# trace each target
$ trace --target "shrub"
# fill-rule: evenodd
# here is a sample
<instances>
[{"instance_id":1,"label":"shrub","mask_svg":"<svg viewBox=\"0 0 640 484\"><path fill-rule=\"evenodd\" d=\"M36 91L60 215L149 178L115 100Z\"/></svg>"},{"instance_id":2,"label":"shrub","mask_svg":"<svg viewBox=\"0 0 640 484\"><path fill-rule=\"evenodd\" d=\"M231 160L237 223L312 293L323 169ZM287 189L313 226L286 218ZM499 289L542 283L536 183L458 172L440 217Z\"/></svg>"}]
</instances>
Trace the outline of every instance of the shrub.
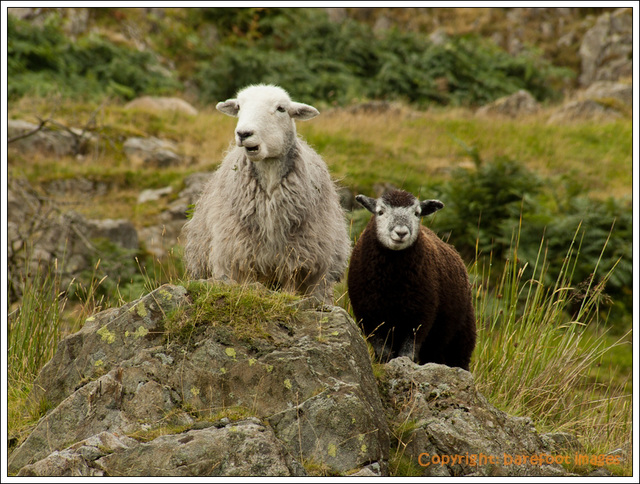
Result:
<instances>
[{"instance_id":1,"label":"shrub","mask_svg":"<svg viewBox=\"0 0 640 484\"><path fill-rule=\"evenodd\" d=\"M55 14L46 18L44 25L40 26L19 20L10 15L7 19L8 95L10 99L30 93L40 95L58 93L68 96L103 96L107 94L129 99L141 93L158 93L178 89L179 83L166 72L151 53L138 51L124 46L119 46L97 35L90 35L72 42L62 34L60 20Z\"/></svg>"},{"instance_id":2,"label":"shrub","mask_svg":"<svg viewBox=\"0 0 640 484\"><path fill-rule=\"evenodd\" d=\"M450 180L442 188L443 193L442 197L446 202L447 209L438 214L437 223L438 231L451 239L451 242L470 260L476 252L485 255L492 252L496 258L500 258L505 250L510 246L512 229L517 223L521 214L530 214L535 208L534 198L540 193L542 181L522 164L507 158L499 158L485 163L476 155L476 169L461 168L454 171Z\"/></svg>"},{"instance_id":3,"label":"shrub","mask_svg":"<svg viewBox=\"0 0 640 484\"><path fill-rule=\"evenodd\" d=\"M321 100L343 104L362 98L397 99L419 104L469 105L482 104L521 89L527 89L541 101L554 95L553 80L568 75L568 71L556 68L532 51L513 57L487 40L471 36L453 37L443 44L434 44L425 35L401 32L393 29L379 33L364 24L348 19L341 22L332 22L323 10L314 9L232 9L225 9L220 13L209 13L218 26L223 18L235 27L232 31L220 25L222 32L227 34L214 50L212 58L208 56L195 76L205 100L211 102L230 97L240 88L250 83L275 82L286 87L294 97L306 102Z\"/></svg>"},{"instance_id":4,"label":"shrub","mask_svg":"<svg viewBox=\"0 0 640 484\"><path fill-rule=\"evenodd\" d=\"M579 256L571 272L572 304L567 305L567 311L577 311L585 298L599 298L603 310L615 299L614 313L616 317L608 319L622 329L630 315L632 306L632 209L630 201L612 199L600 201L581 194L587 191L574 181L565 183L565 189L554 189L558 184L552 180L539 177L517 161L500 157L485 163L471 148L470 153L476 163L476 169L459 169L453 172L451 179L440 187L439 197L445 201L446 209L439 212L434 224L434 229L457 248L467 260L490 257L498 264L504 264L516 230L519 235L518 258L531 270L539 256L539 240L543 236L545 257L549 265L542 274L545 283L550 284L558 278L565 263L567 247L575 245L575 251ZM600 274L608 274L604 291L605 280ZM594 277L594 268L599 269Z\"/></svg>"}]
</instances>

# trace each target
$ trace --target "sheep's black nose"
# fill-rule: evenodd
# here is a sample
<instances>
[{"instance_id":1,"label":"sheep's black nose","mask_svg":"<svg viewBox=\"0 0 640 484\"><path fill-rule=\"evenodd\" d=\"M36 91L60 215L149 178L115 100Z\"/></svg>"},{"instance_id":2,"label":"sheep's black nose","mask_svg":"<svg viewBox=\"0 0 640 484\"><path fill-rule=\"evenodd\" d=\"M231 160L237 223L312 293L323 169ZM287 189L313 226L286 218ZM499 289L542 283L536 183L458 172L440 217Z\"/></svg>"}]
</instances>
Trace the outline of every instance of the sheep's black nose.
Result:
<instances>
[{"instance_id":1,"label":"sheep's black nose","mask_svg":"<svg viewBox=\"0 0 640 484\"><path fill-rule=\"evenodd\" d=\"M254 134L253 131L237 131L237 134L241 142L242 141L243 141Z\"/></svg>"}]
</instances>

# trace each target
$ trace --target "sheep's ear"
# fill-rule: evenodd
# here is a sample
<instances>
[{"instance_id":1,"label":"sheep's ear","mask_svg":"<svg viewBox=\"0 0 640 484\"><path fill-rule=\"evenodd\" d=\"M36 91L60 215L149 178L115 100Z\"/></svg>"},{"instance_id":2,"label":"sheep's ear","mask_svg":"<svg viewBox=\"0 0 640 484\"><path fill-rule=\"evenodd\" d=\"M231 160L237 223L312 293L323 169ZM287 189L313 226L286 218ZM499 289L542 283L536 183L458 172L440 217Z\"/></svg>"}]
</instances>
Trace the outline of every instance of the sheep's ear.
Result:
<instances>
[{"instance_id":1,"label":"sheep's ear","mask_svg":"<svg viewBox=\"0 0 640 484\"><path fill-rule=\"evenodd\" d=\"M421 217L424 216L429 215L443 208L444 204L438 200L426 200L421 202L420 201L421 213Z\"/></svg>"},{"instance_id":2,"label":"sheep's ear","mask_svg":"<svg viewBox=\"0 0 640 484\"><path fill-rule=\"evenodd\" d=\"M290 116L295 119L302 120L306 120L311 119L315 117L319 114L318 110L312 106L306 104L295 102L291 102L290 106L288 111Z\"/></svg>"},{"instance_id":3,"label":"sheep's ear","mask_svg":"<svg viewBox=\"0 0 640 484\"><path fill-rule=\"evenodd\" d=\"M223 102L219 102L216 106L217 110L227 115L235 117L238 113L239 109L239 105L236 99L230 99Z\"/></svg>"},{"instance_id":4,"label":"sheep's ear","mask_svg":"<svg viewBox=\"0 0 640 484\"><path fill-rule=\"evenodd\" d=\"M358 202L365 208L372 213L375 213L376 211L377 200L374 198L368 197L364 195L360 194L355 197Z\"/></svg>"}]
</instances>

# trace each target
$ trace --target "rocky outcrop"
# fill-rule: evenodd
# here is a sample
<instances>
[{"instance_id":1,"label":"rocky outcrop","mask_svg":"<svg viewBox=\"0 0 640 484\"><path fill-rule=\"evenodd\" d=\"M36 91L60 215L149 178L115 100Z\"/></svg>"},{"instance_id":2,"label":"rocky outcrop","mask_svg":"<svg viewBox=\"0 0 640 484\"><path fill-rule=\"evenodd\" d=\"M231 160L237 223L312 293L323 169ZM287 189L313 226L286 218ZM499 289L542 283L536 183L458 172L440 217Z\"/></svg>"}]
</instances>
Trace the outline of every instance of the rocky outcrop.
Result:
<instances>
[{"instance_id":1,"label":"rocky outcrop","mask_svg":"<svg viewBox=\"0 0 640 484\"><path fill-rule=\"evenodd\" d=\"M629 8L621 8L612 12L608 12L598 17L594 26L586 32L582 40L579 51L581 62L581 72L579 80L581 86L588 86L596 81L616 81L626 78L631 78L633 68L632 64L633 42L633 11Z\"/></svg>"},{"instance_id":2,"label":"rocky outcrop","mask_svg":"<svg viewBox=\"0 0 640 484\"><path fill-rule=\"evenodd\" d=\"M187 176L184 180L184 187L173 200L165 201L167 207L157 217L156 223L140 228L139 235L144 244L146 251L160 260L164 259L179 242L179 237L183 226L187 219L187 212L190 205L194 204L211 173L198 172ZM171 187L165 187L160 189L142 191L138 199L138 203L154 203L171 194Z\"/></svg>"},{"instance_id":3,"label":"rocky outcrop","mask_svg":"<svg viewBox=\"0 0 640 484\"><path fill-rule=\"evenodd\" d=\"M471 375L464 370L433 364L420 366L403 357L378 367L379 379L374 374L366 344L358 327L343 309L269 291L260 285L240 286L218 282L196 281L184 286L166 285L120 308L107 310L87 319L82 330L62 340L53 359L43 367L29 398L51 409L9 456L9 473L27 476L128 476L151 475L192 476L299 476L307 474L377 476L390 474L390 449L402 447L403 456L424 470L424 475L564 475L558 465L530 466L504 463L504 455L539 455L553 451L553 441L538 435L529 419L511 417L491 406L476 389ZM467 455L467 461L436 465L428 456ZM469 461L475 455L499 456L500 463Z\"/></svg>"}]
</instances>

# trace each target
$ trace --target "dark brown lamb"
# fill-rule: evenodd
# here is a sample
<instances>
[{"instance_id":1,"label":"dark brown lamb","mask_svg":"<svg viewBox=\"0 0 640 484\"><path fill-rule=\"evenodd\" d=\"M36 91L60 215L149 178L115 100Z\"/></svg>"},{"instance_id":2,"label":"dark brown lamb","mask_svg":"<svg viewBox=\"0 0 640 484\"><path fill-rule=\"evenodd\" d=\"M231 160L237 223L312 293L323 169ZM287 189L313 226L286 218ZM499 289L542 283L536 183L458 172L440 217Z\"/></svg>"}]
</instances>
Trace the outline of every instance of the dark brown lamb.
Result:
<instances>
[{"instance_id":1,"label":"dark brown lamb","mask_svg":"<svg viewBox=\"0 0 640 484\"><path fill-rule=\"evenodd\" d=\"M400 356L408 356L420 364L432 362L468 370L476 339L476 325L467 270L457 251L420 223L420 218L441 209L444 205L437 200L418 201L412 194L397 190L375 199L360 195L355 199L374 214L358 241L352 253L348 274L348 291L354 313L379 358L385 360Z\"/></svg>"}]
</instances>

